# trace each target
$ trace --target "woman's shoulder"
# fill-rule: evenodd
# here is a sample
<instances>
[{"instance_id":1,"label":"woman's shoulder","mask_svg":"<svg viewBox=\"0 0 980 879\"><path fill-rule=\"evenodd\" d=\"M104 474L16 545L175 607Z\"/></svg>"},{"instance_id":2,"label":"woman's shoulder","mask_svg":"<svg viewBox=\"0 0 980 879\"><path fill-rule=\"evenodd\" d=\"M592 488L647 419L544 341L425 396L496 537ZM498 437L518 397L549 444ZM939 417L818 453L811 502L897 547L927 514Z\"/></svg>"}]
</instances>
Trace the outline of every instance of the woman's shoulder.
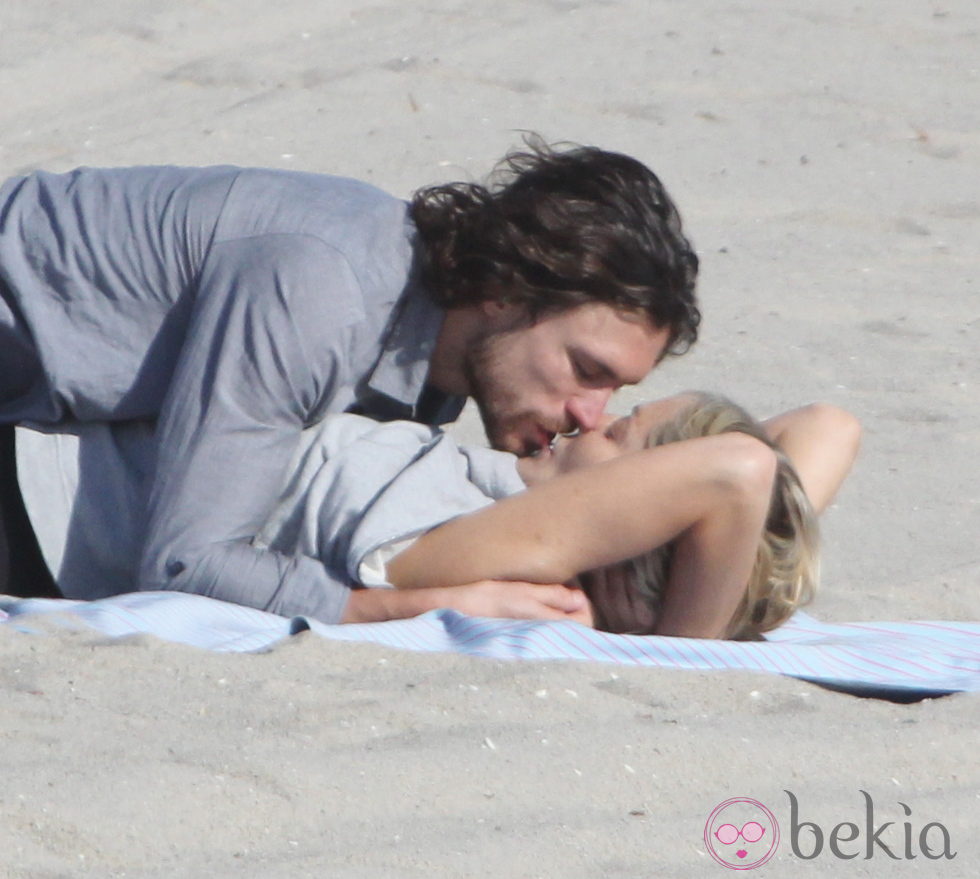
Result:
<instances>
[{"instance_id":1,"label":"woman's shoulder","mask_svg":"<svg viewBox=\"0 0 980 879\"><path fill-rule=\"evenodd\" d=\"M469 478L484 494L496 500L524 491L526 486L517 469L517 457L510 453L473 445L461 445L458 450L466 458Z\"/></svg>"},{"instance_id":2,"label":"woman's shoulder","mask_svg":"<svg viewBox=\"0 0 980 879\"><path fill-rule=\"evenodd\" d=\"M349 449L352 445L362 443L379 445L410 450L429 443L443 434L439 428L408 421L397 421L380 422L368 417L352 413L338 413L329 415L316 424L307 428L302 432L300 445L301 453L307 453L314 448L323 459L334 457Z\"/></svg>"}]
</instances>

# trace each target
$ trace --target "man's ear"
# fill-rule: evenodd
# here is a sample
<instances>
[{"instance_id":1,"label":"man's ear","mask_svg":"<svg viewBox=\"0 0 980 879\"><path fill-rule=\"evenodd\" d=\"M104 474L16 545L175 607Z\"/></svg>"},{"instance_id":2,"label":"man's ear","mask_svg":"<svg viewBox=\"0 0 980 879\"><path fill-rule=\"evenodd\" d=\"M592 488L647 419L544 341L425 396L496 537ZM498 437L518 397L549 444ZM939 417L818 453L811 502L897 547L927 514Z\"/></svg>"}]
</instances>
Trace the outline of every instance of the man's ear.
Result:
<instances>
[{"instance_id":1,"label":"man's ear","mask_svg":"<svg viewBox=\"0 0 980 879\"><path fill-rule=\"evenodd\" d=\"M485 299L479 305L480 311L490 325L496 328L513 327L523 324L527 318L527 312L524 306L498 299Z\"/></svg>"},{"instance_id":2,"label":"man's ear","mask_svg":"<svg viewBox=\"0 0 980 879\"><path fill-rule=\"evenodd\" d=\"M485 299L480 302L480 309L482 313L489 317L494 317L506 313L507 311L516 308L513 304L507 302L499 299Z\"/></svg>"}]
</instances>

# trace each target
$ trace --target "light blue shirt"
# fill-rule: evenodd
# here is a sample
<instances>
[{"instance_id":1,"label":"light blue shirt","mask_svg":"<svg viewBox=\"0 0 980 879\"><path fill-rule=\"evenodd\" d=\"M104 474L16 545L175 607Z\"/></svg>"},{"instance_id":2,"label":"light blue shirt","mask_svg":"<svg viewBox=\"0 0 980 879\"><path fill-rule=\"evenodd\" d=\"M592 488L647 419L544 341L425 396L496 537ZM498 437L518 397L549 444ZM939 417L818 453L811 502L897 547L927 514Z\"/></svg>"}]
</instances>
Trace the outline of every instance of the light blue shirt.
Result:
<instances>
[{"instance_id":1,"label":"light blue shirt","mask_svg":"<svg viewBox=\"0 0 980 879\"><path fill-rule=\"evenodd\" d=\"M156 419L156 455L148 462L140 541L139 588L192 591L292 616L294 595L303 593L306 612L327 620L340 618L347 597L319 561L256 548L251 542L275 500L302 430L330 413L353 409L381 418L414 417L443 315L415 280L413 228L404 203L360 182L320 175L231 168L186 169L165 167L106 170L80 169L65 175L38 173L8 181L0 191L0 422L55 426L67 421L96 422ZM447 398L432 420L452 420L463 400Z\"/></svg>"},{"instance_id":2,"label":"light blue shirt","mask_svg":"<svg viewBox=\"0 0 980 879\"><path fill-rule=\"evenodd\" d=\"M460 446L441 430L411 422L380 423L354 414L332 415L303 433L288 467L279 500L270 510L253 543L285 557L301 557L319 564L327 579L292 578L279 594L283 605L330 623L337 618L322 616L324 588L346 599L350 585L365 583L364 564L379 549L407 541L459 515L467 514L524 489L513 455L484 448ZM133 590L138 568L146 482L152 466L152 427L144 423L78 425L76 433L47 435L24 428L18 429L17 442L22 491L43 551L66 598L94 599ZM255 607L252 593L227 594L224 599Z\"/></svg>"}]
</instances>

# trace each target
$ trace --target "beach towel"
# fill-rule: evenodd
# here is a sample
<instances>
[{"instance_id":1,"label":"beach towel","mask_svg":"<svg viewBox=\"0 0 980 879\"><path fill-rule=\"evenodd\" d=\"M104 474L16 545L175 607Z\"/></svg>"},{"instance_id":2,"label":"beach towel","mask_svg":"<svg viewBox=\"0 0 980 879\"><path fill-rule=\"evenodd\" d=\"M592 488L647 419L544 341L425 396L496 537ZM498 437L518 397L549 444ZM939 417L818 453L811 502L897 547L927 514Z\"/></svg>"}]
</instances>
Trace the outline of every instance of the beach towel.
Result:
<instances>
[{"instance_id":1,"label":"beach towel","mask_svg":"<svg viewBox=\"0 0 980 879\"><path fill-rule=\"evenodd\" d=\"M113 638L145 633L167 640L215 651L262 651L304 630L332 640L367 642L399 649L428 652L452 652L508 660L582 660L643 667L709 670L739 670L787 675L853 694L907 701L961 691L980 691L980 622L890 622L826 623L800 612L759 642L738 642L652 636L613 635L570 622L517 621L469 617L449 609L433 611L411 619L369 624L328 625L305 617L287 618L197 595L171 592L140 592L88 602L0 597L0 625L29 634L43 630L38 621L46 619L68 627L89 627Z\"/></svg>"}]
</instances>

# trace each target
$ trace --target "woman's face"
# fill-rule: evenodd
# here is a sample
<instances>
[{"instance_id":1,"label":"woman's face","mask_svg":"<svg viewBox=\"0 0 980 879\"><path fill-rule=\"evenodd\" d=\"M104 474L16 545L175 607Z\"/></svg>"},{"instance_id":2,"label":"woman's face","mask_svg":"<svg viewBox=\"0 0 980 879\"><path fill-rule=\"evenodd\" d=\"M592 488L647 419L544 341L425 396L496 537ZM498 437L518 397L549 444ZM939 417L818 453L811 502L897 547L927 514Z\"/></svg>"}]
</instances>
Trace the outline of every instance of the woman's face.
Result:
<instances>
[{"instance_id":1,"label":"woman's face","mask_svg":"<svg viewBox=\"0 0 980 879\"><path fill-rule=\"evenodd\" d=\"M645 448L651 431L675 418L698 401L694 394L680 394L674 396L637 405L627 417L605 416L595 429L567 437L559 436L551 449L547 448L533 456L520 459L518 463L519 473L528 486L583 467L591 466L616 457Z\"/></svg>"}]
</instances>

